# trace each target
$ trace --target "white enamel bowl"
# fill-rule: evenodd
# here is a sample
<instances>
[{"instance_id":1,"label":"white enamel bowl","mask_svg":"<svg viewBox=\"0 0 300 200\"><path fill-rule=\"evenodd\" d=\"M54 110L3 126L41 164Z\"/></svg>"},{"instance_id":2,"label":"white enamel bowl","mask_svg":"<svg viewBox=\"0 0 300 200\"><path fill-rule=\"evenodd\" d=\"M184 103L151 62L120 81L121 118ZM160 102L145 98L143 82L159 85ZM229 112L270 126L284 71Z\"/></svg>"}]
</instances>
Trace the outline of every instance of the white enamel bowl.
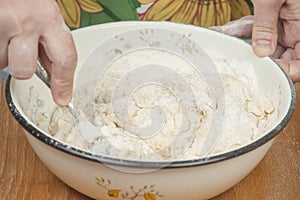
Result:
<instances>
[{"instance_id":1,"label":"white enamel bowl","mask_svg":"<svg viewBox=\"0 0 300 200\"><path fill-rule=\"evenodd\" d=\"M80 192L95 199L150 199L179 200L185 199L194 200L211 198L227 190L243 179L261 160L270 148L274 138L287 124L293 112L295 104L295 92L292 84L280 67L270 58L259 58L254 55L250 46L241 40L209 30L192 26L163 22L119 22L79 29L73 32L75 41L79 54L79 67L94 48L98 44L104 41L108 38L121 32L141 28L166 28L188 35L205 49L222 52L225 56L239 60L246 60L253 64L258 80L258 84L263 91L273 94L273 98L277 98L278 106L278 121L273 125L271 130L252 142L240 148L203 159L199 159L183 161L176 161L166 166L165 163L123 160L95 155L67 145L48 135L29 120L21 107L29 92L32 85L38 88L39 99L44 103L40 105L41 111L49 112L53 110L55 105L48 90L35 76L29 80L22 81L9 77L6 88L6 96L9 108L16 119L23 127L28 140L36 153L48 168L59 178L68 185Z\"/></svg>"}]
</instances>

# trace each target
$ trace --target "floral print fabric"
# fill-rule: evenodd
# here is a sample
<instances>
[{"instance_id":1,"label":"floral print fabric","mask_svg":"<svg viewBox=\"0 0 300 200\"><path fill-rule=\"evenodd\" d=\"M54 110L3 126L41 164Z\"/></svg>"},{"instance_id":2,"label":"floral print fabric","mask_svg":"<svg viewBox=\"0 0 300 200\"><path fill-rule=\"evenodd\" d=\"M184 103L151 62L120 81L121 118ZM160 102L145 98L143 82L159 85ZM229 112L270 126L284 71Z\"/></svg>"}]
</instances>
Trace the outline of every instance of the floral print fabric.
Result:
<instances>
[{"instance_id":1,"label":"floral print fabric","mask_svg":"<svg viewBox=\"0 0 300 200\"><path fill-rule=\"evenodd\" d=\"M109 22L118 21L133 21L137 20L154 21L169 21L195 25L198 26L206 27L218 25L222 25L228 22L250 14L252 13L252 6L249 0L57 0L57 2L67 25L72 29Z\"/></svg>"}]
</instances>

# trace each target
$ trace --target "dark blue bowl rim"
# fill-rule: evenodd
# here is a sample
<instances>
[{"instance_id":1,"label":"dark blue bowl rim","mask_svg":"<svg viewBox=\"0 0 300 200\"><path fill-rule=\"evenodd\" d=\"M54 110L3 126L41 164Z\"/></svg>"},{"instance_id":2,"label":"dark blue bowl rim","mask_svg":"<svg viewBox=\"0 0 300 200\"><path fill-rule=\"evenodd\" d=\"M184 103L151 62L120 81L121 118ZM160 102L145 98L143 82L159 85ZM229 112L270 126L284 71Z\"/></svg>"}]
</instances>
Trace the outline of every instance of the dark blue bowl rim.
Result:
<instances>
[{"instance_id":1,"label":"dark blue bowl rim","mask_svg":"<svg viewBox=\"0 0 300 200\"><path fill-rule=\"evenodd\" d=\"M23 128L29 133L37 139L51 147L55 149L66 153L70 155L90 161L111 165L124 167L141 168L170 168L191 167L205 165L219 162L240 156L249 152L261 146L269 141L282 131L292 117L295 108L296 100L296 96L295 89L292 82L286 73L282 69L277 63L277 67L279 67L283 73L290 87L291 93L291 98L289 110L282 120L274 129L267 133L262 137L256 140L249 144L240 148L220 154L204 158L194 159L190 160L157 162L153 161L146 161L132 160L113 158L112 157L96 155L89 152L78 149L65 144L50 137L46 135L42 132L37 129L28 122L26 120L21 114L15 105L12 98L10 89L12 77L10 75L6 82L5 90L6 100L10 111L14 117ZM271 58L275 63L275 61Z\"/></svg>"}]
</instances>

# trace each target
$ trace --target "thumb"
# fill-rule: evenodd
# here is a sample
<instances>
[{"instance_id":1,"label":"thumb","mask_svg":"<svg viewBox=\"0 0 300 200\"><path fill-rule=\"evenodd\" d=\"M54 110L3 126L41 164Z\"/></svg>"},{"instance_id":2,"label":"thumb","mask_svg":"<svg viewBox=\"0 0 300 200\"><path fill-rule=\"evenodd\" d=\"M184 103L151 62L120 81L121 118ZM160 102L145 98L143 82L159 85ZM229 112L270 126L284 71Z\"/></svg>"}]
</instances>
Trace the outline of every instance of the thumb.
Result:
<instances>
[{"instance_id":1,"label":"thumb","mask_svg":"<svg viewBox=\"0 0 300 200\"><path fill-rule=\"evenodd\" d=\"M278 37L278 30L277 28L279 12L281 7L286 0L253 0L254 8L254 23L252 35L252 47L254 51L258 56L262 57L272 55L276 49Z\"/></svg>"}]
</instances>

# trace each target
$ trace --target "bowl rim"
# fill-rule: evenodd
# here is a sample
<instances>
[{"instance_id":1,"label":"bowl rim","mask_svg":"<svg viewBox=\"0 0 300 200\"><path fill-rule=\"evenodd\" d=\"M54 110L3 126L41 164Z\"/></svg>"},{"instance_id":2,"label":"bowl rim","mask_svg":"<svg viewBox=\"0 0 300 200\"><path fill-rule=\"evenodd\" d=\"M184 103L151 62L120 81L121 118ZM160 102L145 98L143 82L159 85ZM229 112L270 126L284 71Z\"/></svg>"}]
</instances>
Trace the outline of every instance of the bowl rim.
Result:
<instances>
[{"instance_id":1,"label":"bowl rim","mask_svg":"<svg viewBox=\"0 0 300 200\"><path fill-rule=\"evenodd\" d=\"M14 78L10 75L8 76L5 87L5 91L6 101L10 111L18 123L29 133L37 139L43 143L55 149L63 152L75 157L99 163L123 167L140 168L171 168L192 167L205 165L219 162L240 156L258 148L272 139L282 131L289 121L293 114L295 108L296 100L296 94L294 86L291 80L285 72L273 58L269 57L274 63L281 71L288 82L291 93L291 99L288 112L286 114L277 126L273 129L259 138L241 147L242 148L235 149L218 154L200 158L186 160L170 161L154 161L132 160L117 158L106 156L97 155L90 152L79 149L61 142L52 137L48 136L34 126L24 118L14 103L11 92L11 82Z\"/></svg>"}]
</instances>

